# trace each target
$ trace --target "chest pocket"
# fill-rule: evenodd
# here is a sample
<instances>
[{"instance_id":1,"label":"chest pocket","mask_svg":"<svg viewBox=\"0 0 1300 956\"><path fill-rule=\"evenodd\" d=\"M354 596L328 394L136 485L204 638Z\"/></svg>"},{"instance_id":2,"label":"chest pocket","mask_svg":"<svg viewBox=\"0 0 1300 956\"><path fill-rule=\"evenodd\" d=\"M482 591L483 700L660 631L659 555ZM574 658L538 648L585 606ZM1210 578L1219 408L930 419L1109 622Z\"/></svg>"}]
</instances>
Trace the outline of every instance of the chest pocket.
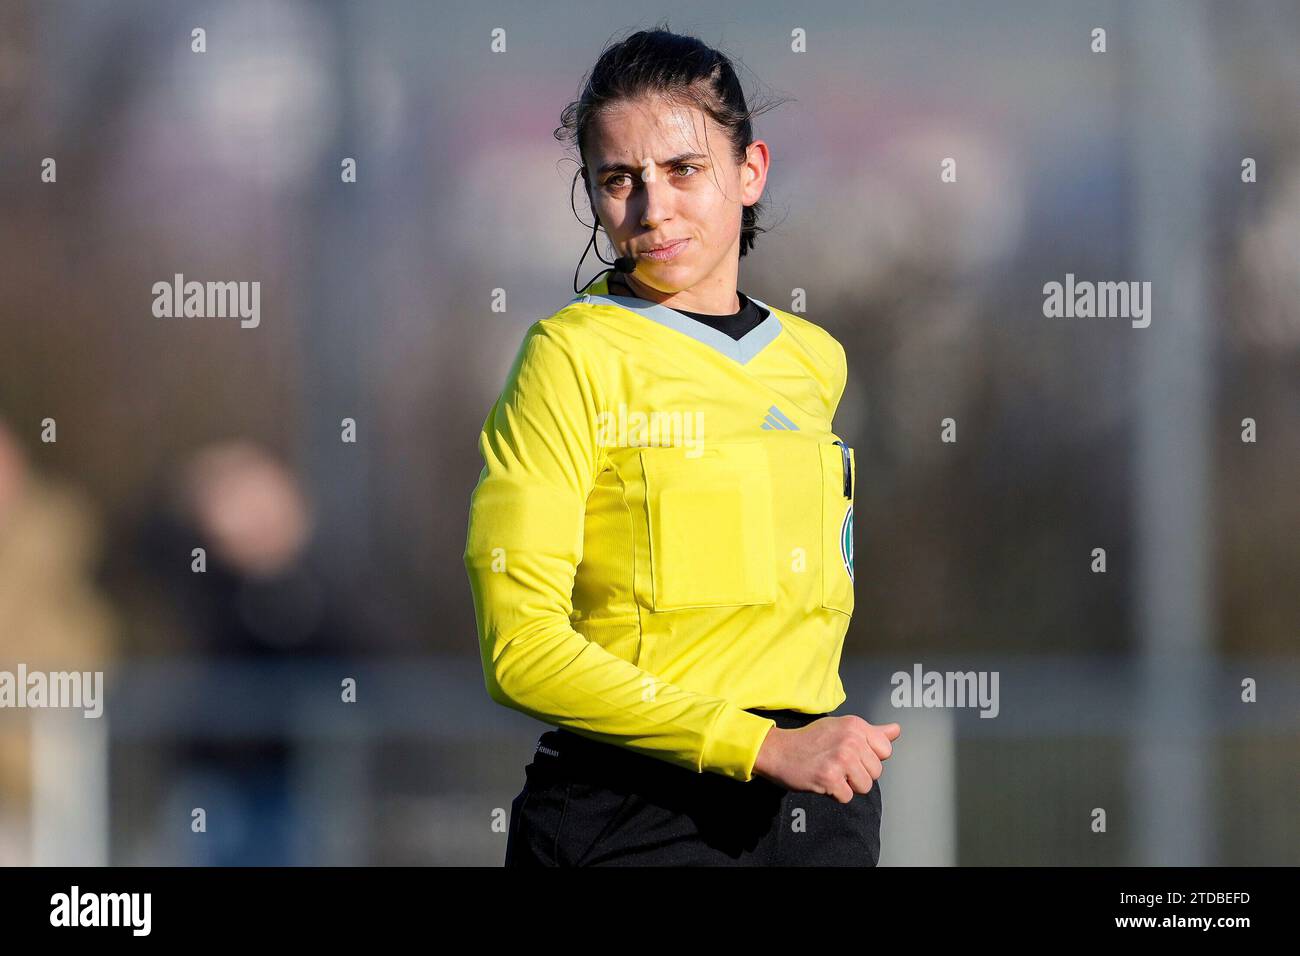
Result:
<instances>
[{"instance_id":1,"label":"chest pocket","mask_svg":"<svg viewBox=\"0 0 1300 956\"><path fill-rule=\"evenodd\" d=\"M775 600L771 477L765 451L760 442L706 443L698 457L688 457L684 447L642 449L639 455L644 479L651 568L652 601L655 611L699 607L770 604Z\"/></svg>"},{"instance_id":2,"label":"chest pocket","mask_svg":"<svg viewBox=\"0 0 1300 956\"><path fill-rule=\"evenodd\" d=\"M823 443L819 446L822 476L822 606L851 616L854 608L853 553L854 534L853 505L856 477L854 450L841 441Z\"/></svg>"}]
</instances>

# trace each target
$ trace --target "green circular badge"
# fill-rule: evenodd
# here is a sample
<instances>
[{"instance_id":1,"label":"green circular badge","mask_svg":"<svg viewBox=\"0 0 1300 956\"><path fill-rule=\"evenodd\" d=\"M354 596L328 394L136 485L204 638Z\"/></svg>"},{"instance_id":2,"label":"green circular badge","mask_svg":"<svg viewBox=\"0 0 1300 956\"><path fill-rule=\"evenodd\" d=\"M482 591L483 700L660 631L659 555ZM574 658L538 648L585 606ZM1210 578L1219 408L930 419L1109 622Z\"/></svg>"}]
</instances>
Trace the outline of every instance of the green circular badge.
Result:
<instances>
[{"instance_id":1,"label":"green circular badge","mask_svg":"<svg viewBox=\"0 0 1300 956\"><path fill-rule=\"evenodd\" d=\"M844 518L840 532L840 538L841 556L852 583L853 580L853 506L850 504Z\"/></svg>"}]
</instances>

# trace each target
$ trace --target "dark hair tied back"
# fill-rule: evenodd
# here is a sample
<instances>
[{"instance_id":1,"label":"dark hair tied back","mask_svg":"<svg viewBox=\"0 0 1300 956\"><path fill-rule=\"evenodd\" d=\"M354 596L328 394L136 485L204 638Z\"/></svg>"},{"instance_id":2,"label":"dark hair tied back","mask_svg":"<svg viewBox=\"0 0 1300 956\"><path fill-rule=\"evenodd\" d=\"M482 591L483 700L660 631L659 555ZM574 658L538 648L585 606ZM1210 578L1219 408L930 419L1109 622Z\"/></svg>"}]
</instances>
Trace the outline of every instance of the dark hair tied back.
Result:
<instances>
[{"instance_id":1,"label":"dark hair tied back","mask_svg":"<svg viewBox=\"0 0 1300 956\"><path fill-rule=\"evenodd\" d=\"M655 95L698 108L726 131L735 163L741 163L753 138L753 118L776 104L772 103L758 110L750 110L730 58L694 37L671 32L665 23L652 30L637 32L605 49L583 84L581 95L562 110L561 125L554 132L555 138L577 149L581 164L585 166L586 147L593 118L612 103ZM756 234L765 230L757 224L763 209L761 201L743 209L740 249L742 258L754 244Z\"/></svg>"}]
</instances>

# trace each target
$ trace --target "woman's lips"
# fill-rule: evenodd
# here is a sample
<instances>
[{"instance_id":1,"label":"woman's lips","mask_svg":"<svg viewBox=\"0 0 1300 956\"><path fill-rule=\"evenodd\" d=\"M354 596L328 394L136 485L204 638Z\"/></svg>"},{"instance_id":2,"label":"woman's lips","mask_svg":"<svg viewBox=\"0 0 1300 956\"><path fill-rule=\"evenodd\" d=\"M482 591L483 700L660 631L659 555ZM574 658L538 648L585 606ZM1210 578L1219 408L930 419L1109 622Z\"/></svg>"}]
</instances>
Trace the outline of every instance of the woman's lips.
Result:
<instances>
[{"instance_id":1,"label":"woman's lips","mask_svg":"<svg viewBox=\"0 0 1300 956\"><path fill-rule=\"evenodd\" d=\"M661 262L669 261L674 258L682 251L689 240L687 239L681 239L667 245L658 249L648 250L642 253L642 255L653 260Z\"/></svg>"}]
</instances>

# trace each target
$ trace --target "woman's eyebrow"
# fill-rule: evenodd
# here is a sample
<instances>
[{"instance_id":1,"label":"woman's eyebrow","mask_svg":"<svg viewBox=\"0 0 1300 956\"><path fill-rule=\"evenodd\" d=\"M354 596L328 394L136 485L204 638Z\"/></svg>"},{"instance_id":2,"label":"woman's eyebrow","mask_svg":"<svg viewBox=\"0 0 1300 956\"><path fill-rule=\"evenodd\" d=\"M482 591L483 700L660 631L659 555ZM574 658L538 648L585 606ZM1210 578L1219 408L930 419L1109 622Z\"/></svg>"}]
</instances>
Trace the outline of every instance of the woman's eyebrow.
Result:
<instances>
[{"instance_id":1,"label":"woman's eyebrow","mask_svg":"<svg viewBox=\"0 0 1300 956\"><path fill-rule=\"evenodd\" d=\"M597 175L604 175L605 173L617 171L638 173L643 167L638 165L616 162L610 162L600 166L597 171ZM671 167L683 162L694 160L705 160L709 157L704 154L687 152L673 157L657 164L662 167Z\"/></svg>"}]
</instances>

